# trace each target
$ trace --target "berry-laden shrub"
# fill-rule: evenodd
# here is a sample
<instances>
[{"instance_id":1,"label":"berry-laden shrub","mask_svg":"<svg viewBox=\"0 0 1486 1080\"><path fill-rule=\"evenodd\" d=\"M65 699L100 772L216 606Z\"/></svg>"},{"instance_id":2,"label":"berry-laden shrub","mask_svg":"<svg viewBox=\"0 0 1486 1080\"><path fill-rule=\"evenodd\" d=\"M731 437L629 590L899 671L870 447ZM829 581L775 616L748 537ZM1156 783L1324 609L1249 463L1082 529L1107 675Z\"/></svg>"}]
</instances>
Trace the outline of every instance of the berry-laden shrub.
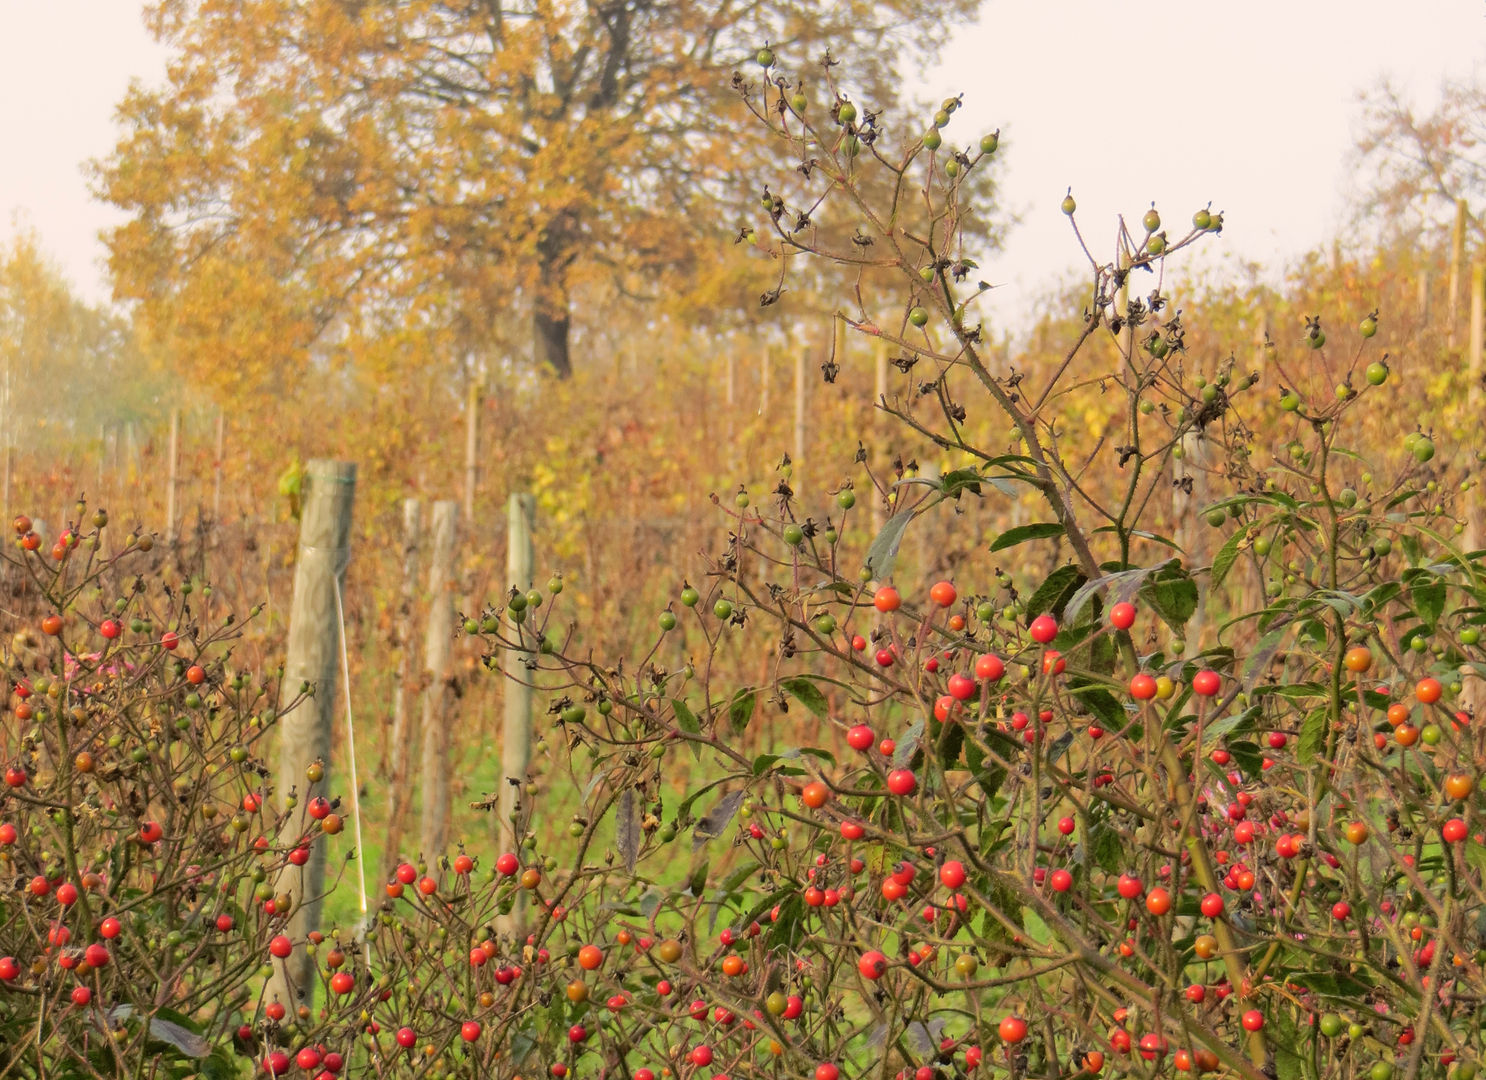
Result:
<instances>
[{"instance_id":1,"label":"berry-laden shrub","mask_svg":"<svg viewBox=\"0 0 1486 1080\"><path fill-rule=\"evenodd\" d=\"M857 476L814 507L797 498L786 471L765 501L738 493L703 589L688 585L660 617L656 647L638 664L588 658L555 605L534 613L526 594L481 614L491 646L524 650L555 692L546 747L568 747L587 810L573 828L586 838L612 820L606 859L576 872L607 878L604 907L571 901L569 918L611 912L582 937L625 954L566 994L582 1052L539 1058L554 1075L675 1070L727 1075L1056 1076L1220 1071L1241 1076L1473 1075L1481 1054L1483 844L1476 789L1483 753L1466 697L1481 675L1482 559L1460 548L1449 474L1422 431L1402 449L1347 443L1357 410L1397 408L1385 358L1369 352L1378 312L1329 342L1316 318L1265 354L1262 371L1186 354L1182 321L1160 286L1167 258L1221 230L1223 216L1204 208L1171 234L1153 207L1104 263L1092 256L1082 331L1052 371L1009 371L991 363L972 305L985 288L958 242L959 184L998 149L994 135L944 153L957 100L946 101L928 136L889 152L881 117L845 98L829 64L816 75L835 107L808 111L770 56L765 85L737 82L756 119L777 131L788 161L764 197L782 279L764 303L778 303L789 274L814 257L857 269L848 322L889 345L906 380L878 405L949 460L938 478ZM900 544L924 515L958 511L1028 485L1043 497L1046 518L996 533L985 558L939 583L891 580ZM713 661L742 635L773 642L772 677L757 686L717 686ZM1182 538L1219 529L1212 558L1192 564L1179 540L1150 529L1153 506L1206 489L1209 504L1173 514ZM894 511L861 558L848 542L862 480ZM1111 415L1101 439L1075 439L1064 417L1082 416L1095 398ZM1260 421L1288 432L1274 452L1251 436ZM902 226L896 207L925 207L923 228ZM542 820L535 800L517 812L518 832ZM664 853L689 833L689 861ZM829 220L858 223L834 244Z\"/></svg>"},{"instance_id":2,"label":"berry-laden shrub","mask_svg":"<svg viewBox=\"0 0 1486 1080\"><path fill-rule=\"evenodd\" d=\"M740 73L738 91L783 147L756 246L770 247L785 275L764 302L787 303L787 277L820 258L855 270L848 321L891 347L902 381L879 406L948 460L938 476L855 477L809 506L783 475L769 496L716 499L728 536L658 620L654 647L638 660L589 656L555 584L467 614L464 628L490 650L515 650L549 699L533 775L521 778L509 852L464 851L397 865L362 925L291 939L274 884L340 824L318 768L269 790L257 761L285 690L231 671L232 627L202 594L164 591L122 576L137 539L103 559L100 530L59 540L49 562L21 519L19 562L55 611L11 644L12 722L0 737L8 787L0 807L0 1062L16 1076L277 1073L467 1077L1058 1077L1214 1072L1247 1077L1472 1076L1481 1056L1483 854L1477 785L1482 753L1466 694L1480 674L1481 559L1453 541L1450 473L1422 432L1401 455L1346 442L1352 417L1397 392L1363 322L1356 339L1310 324L1277 345L1263 372L1189 354L1159 276L1171 256L1222 227L1209 209L1169 236L1153 208L1091 272L1081 331L1051 371L1006 371L986 358L975 262L959 246L965 178L986 167L999 140L950 141L956 98L908 145L889 151L884 118L842 93L834 60L809 80L816 104L766 49L763 87ZM926 516L963 512L1031 486L1047 507L1044 518L1002 530L945 581L893 580L900 547ZM1222 539L1210 560L1190 560L1196 509L1174 514L1177 537L1152 529L1153 506L1209 490L1203 517ZM754 685L724 685L715 672L739 638L770 645L771 667ZM274 977L296 952L313 956L317 982L300 1002L273 1000ZM856 543L867 489L892 512L869 543ZM1290 430L1277 455L1249 436L1266 409ZM1066 417L1108 413L1102 438L1073 439ZM565 788L582 808L566 825L543 809Z\"/></svg>"}]
</instances>

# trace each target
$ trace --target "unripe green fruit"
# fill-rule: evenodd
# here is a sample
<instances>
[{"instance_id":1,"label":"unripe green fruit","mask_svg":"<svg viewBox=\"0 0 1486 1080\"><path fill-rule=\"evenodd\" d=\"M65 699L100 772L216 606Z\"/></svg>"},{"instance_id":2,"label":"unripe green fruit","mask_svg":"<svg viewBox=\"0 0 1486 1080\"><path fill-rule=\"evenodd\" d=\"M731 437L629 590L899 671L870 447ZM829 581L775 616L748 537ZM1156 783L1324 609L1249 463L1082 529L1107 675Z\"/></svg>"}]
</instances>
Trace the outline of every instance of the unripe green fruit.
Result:
<instances>
[{"instance_id":1,"label":"unripe green fruit","mask_svg":"<svg viewBox=\"0 0 1486 1080\"><path fill-rule=\"evenodd\" d=\"M1319 349L1324 346L1326 338L1323 331L1316 327L1308 334L1306 340L1307 344L1313 349Z\"/></svg>"},{"instance_id":2,"label":"unripe green fruit","mask_svg":"<svg viewBox=\"0 0 1486 1080\"><path fill-rule=\"evenodd\" d=\"M1161 227L1161 218L1154 206L1143 215L1142 223L1147 233L1155 233Z\"/></svg>"},{"instance_id":3,"label":"unripe green fruit","mask_svg":"<svg viewBox=\"0 0 1486 1080\"><path fill-rule=\"evenodd\" d=\"M808 100L804 94L797 92L791 98L791 107L796 114L803 114L806 110L808 106Z\"/></svg>"},{"instance_id":4,"label":"unripe green fruit","mask_svg":"<svg viewBox=\"0 0 1486 1080\"><path fill-rule=\"evenodd\" d=\"M982 153L987 155L995 153L998 148L999 142L999 131L982 137L980 141L980 149Z\"/></svg>"},{"instance_id":5,"label":"unripe green fruit","mask_svg":"<svg viewBox=\"0 0 1486 1080\"><path fill-rule=\"evenodd\" d=\"M937 128L932 128L923 135L923 144L925 148L931 151L937 150L942 144L942 138Z\"/></svg>"},{"instance_id":6,"label":"unripe green fruit","mask_svg":"<svg viewBox=\"0 0 1486 1080\"><path fill-rule=\"evenodd\" d=\"M1371 315L1362 320L1359 326L1359 330L1363 338L1371 338L1377 333L1377 322Z\"/></svg>"},{"instance_id":7,"label":"unripe green fruit","mask_svg":"<svg viewBox=\"0 0 1486 1080\"><path fill-rule=\"evenodd\" d=\"M837 493L836 501L839 507L844 510L850 510L855 504L855 496L853 491L848 488Z\"/></svg>"},{"instance_id":8,"label":"unripe green fruit","mask_svg":"<svg viewBox=\"0 0 1486 1080\"><path fill-rule=\"evenodd\" d=\"M677 624L677 619L674 613L667 611L663 611L659 618L659 624L662 630L668 632L674 629Z\"/></svg>"},{"instance_id":9,"label":"unripe green fruit","mask_svg":"<svg viewBox=\"0 0 1486 1080\"><path fill-rule=\"evenodd\" d=\"M1375 361L1366 367L1365 376L1369 384L1375 386L1383 385L1391 371L1385 363Z\"/></svg>"},{"instance_id":10,"label":"unripe green fruit","mask_svg":"<svg viewBox=\"0 0 1486 1080\"><path fill-rule=\"evenodd\" d=\"M1194 213L1192 217L1193 228L1205 231L1211 226L1212 220L1209 210L1204 208Z\"/></svg>"},{"instance_id":11,"label":"unripe green fruit","mask_svg":"<svg viewBox=\"0 0 1486 1080\"><path fill-rule=\"evenodd\" d=\"M688 585L681 590L680 599L683 604L688 607L695 607L700 598L698 591L694 588Z\"/></svg>"},{"instance_id":12,"label":"unripe green fruit","mask_svg":"<svg viewBox=\"0 0 1486 1080\"><path fill-rule=\"evenodd\" d=\"M927 310L920 306L914 306L909 313L909 320L912 325L916 327L921 327L925 326L928 320L928 314Z\"/></svg>"},{"instance_id":13,"label":"unripe green fruit","mask_svg":"<svg viewBox=\"0 0 1486 1080\"><path fill-rule=\"evenodd\" d=\"M1076 203L1070 192L1062 201L1060 207L1062 212L1066 215L1070 216L1076 212Z\"/></svg>"},{"instance_id":14,"label":"unripe green fruit","mask_svg":"<svg viewBox=\"0 0 1486 1080\"><path fill-rule=\"evenodd\" d=\"M1286 391L1282 396L1280 400L1280 407L1283 411L1294 412L1299 409L1301 402L1299 395L1292 391Z\"/></svg>"},{"instance_id":15,"label":"unripe green fruit","mask_svg":"<svg viewBox=\"0 0 1486 1080\"><path fill-rule=\"evenodd\" d=\"M756 57L757 63L762 67L767 68L772 66L775 61L775 56L771 48L766 46L758 50Z\"/></svg>"},{"instance_id":16,"label":"unripe green fruit","mask_svg":"<svg viewBox=\"0 0 1486 1080\"><path fill-rule=\"evenodd\" d=\"M853 123L856 119L858 114L855 105L849 102L843 102L838 109L837 117L839 122L843 125L847 125Z\"/></svg>"},{"instance_id":17,"label":"unripe green fruit","mask_svg":"<svg viewBox=\"0 0 1486 1080\"><path fill-rule=\"evenodd\" d=\"M823 636L827 636L831 634L836 630L837 622L833 616L828 614L822 614L816 618L814 625L817 632Z\"/></svg>"},{"instance_id":18,"label":"unripe green fruit","mask_svg":"<svg viewBox=\"0 0 1486 1080\"><path fill-rule=\"evenodd\" d=\"M716 618L724 620L728 619L732 616L734 608L731 602L725 599L720 599L715 603L713 611Z\"/></svg>"},{"instance_id":19,"label":"unripe green fruit","mask_svg":"<svg viewBox=\"0 0 1486 1080\"><path fill-rule=\"evenodd\" d=\"M950 121L950 116L947 111L941 110L934 114L933 122L935 127L941 129L946 126Z\"/></svg>"},{"instance_id":20,"label":"unripe green fruit","mask_svg":"<svg viewBox=\"0 0 1486 1080\"><path fill-rule=\"evenodd\" d=\"M783 538L787 544L793 547L797 547L803 542L804 534L802 527L794 523L790 523L783 528Z\"/></svg>"}]
</instances>

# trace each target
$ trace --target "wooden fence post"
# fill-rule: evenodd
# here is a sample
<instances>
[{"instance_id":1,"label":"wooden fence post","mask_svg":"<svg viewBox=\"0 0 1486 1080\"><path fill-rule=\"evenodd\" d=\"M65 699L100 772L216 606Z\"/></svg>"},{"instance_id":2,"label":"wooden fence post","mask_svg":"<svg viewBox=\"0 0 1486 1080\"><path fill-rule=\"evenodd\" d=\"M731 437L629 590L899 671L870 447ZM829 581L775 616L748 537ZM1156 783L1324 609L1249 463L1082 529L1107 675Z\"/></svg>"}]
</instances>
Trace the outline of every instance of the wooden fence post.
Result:
<instances>
[{"instance_id":1,"label":"wooden fence post","mask_svg":"<svg viewBox=\"0 0 1486 1080\"><path fill-rule=\"evenodd\" d=\"M1467 215L1467 202L1463 199L1457 199L1455 221L1453 229L1449 266L1447 308L1447 348L1453 348L1457 341L1458 304L1462 273L1464 267Z\"/></svg>"},{"instance_id":2,"label":"wooden fence post","mask_svg":"<svg viewBox=\"0 0 1486 1080\"><path fill-rule=\"evenodd\" d=\"M172 545L177 538L176 525L179 454L180 408L172 408L170 415L170 429L168 449L165 542Z\"/></svg>"},{"instance_id":3,"label":"wooden fence post","mask_svg":"<svg viewBox=\"0 0 1486 1080\"><path fill-rule=\"evenodd\" d=\"M888 390L889 349L886 341L879 339L874 350L874 406L885 403ZM874 538L880 533L885 524L886 501L875 489L870 492L869 498L871 531ZM887 426L882 423L879 415L874 427L880 435Z\"/></svg>"},{"instance_id":4,"label":"wooden fence post","mask_svg":"<svg viewBox=\"0 0 1486 1080\"><path fill-rule=\"evenodd\" d=\"M1176 531L1173 535L1183 549L1185 567L1189 573L1206 563L1208 543L1204 530L1207 526L1200 513L1210 500L1211 443L1196 429L1183 433L1179 445L1183 456L1173 459L1173 512ZM1207 597L1206 584L1199 582L1199 600L1196 611L1188 624L1187 631L1193 645L1199 644L1204 625L1204 607Z\"/></svg>"},{"instance_id":5,"label":"wooden fence post","mask_svg":"<svg viewBox=\"0 0 1486 1080\"><path fill-rule=\"evenodd\" d=\"M424 858L431 860L443 853L447 840L447 821L449 805L449 701L448 686L454 622L454 550L458 504L452 500L439 500L432 505L428 612L424 645L424 671L427 678L422 705L421 804L420 848Z\"/></svg>"},{"instance_id":6,"label":"wooden fence post","mask_svg":"<svg viewBox=\"0 0 1486 1080\"><path fill-rule=\"evenodd\" d=\"M499 780L497 834L500 841L512 851L519 851L521 839L515 821L526 778L530 756L532 693L530 682L532 676L519 655L508 649L502 654L503 690L504 698L501 775ZM507 587L526 591L531 587L534 561L533 532L536 499L528 493L511 493L508 503L508 528ZM502 920L502 932L517 932L522 927L524 895L519 895L510 916Z\"/></svg>"},{"instance_id":7,"label":"wooden fence post","mask_svg":"<svg viewBox=\"0 0 1486 1080\"><path fill-rule=\"evenodd\" d=\"M1483 352L1486 348L1486 263L1478 261L1471 267L1469 339L1467 371L1467 416L1477 423L1482 414L1483 400L1482 378L1486 371L1483 365ZM1478 550L1486 537L1486 502L1481 493L1480 460L1475 441L1471 439L1467 451L1473 458L1468 467L1472 477L1472 486L1465 494L1466 519L1464 539L1466 550Z\"/></svg>"},{"instance_id":8,"label":"wooden fence post","mask_svg":"<svg viewBox=\"0 0 1486 1080\"><path fill-rule=\"evenodd\" d=\"M281 811L287 811L290 792L305 793L308 765L329 759L340 663L340 622L337 599L347 565L357 469L355 463L316 459L308 463L304 480L303 502L285 670L281 688L280 709L299 698L302 686L309 684L314 692L279 720L280 758L276 784ZM279 878L277 891L291 897L291 913L286 933L297 942L319 927L325 876L326 845L313 844L305 867L288 867ZM299 948L277 968L269 994L292 1009L298 1002L309 1004L315 983L314 960ZM287 816L280 844L293 847L305 833L308 797L298 799L296 812Z\"/></svg>"},{"instance_id":9,"label":"wooden fence post","mask_svg":"<svg viewBox=\"0 0 1486 1080\"><path fill-rule=\"evenodd\" d=\"M1418 320L1421 328L1428 327L1430 316L1430 287L1431 283L1429 269L1426 267L1421 270L1417 286L1416 307Z\"/></svg>"},{"instance_id":10,"label":"wooden fence post","mask_svg":"<svg viewBox=\"0 0 1486 1080\"><path fill-rule=\"evenodd\" d=\"M475 518L475 500L479 477L479 415L483 399L483 380L472 376L467 393L466 457L465 468L464 512L468 528L472 529Z\"/></svg>"},{"instance_id":11,"label":"wooden fence post","mask_svg":"<svg viewBox=\"0 0 1486 1080\"><path fill-rule=\"evenodd\" d=\"M415 642L414 619L418 589L417 581L421 527L421 502L415 498L406 498L402 508L402 538L403 546L402 575L398 606L394 622L397 648L399 653L392 699L392 720L388 761L385 773L389 780L390 793L387 838L383 856L388 863L400 857L403 835L411 800L411 751L414 739L412 704L417 689L414 676L417 652Z\"/></svg>"},{"instance_id":12,"label":"wooden fence post","mask_svg":"<svg viewBox=\"0 0 1486 1080\"><path fill-rule=\"evenodd\" d=\"M808 357L805 350L799 349L796 354L794 390L793 468L790 483L797 497L804 491L804 465L806 449L806 416L808 405Z\"/></svg>"}]
</instances>

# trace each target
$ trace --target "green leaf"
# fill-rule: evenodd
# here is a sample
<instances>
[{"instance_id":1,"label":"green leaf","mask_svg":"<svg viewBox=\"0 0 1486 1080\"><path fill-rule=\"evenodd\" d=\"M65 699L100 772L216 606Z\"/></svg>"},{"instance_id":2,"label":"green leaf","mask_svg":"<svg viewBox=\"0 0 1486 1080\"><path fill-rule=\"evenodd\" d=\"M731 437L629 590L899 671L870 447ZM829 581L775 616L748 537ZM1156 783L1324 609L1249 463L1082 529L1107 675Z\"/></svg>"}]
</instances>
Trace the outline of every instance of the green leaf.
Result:
<instances>
[{"instance_id":1,"label":"green leaf","mask_svg":"<svg viewBox=\"0 0 1486 1080\"><path fill-rule=\"evenodd\" d=\"M750 688L737 690L730 701L728 713L730 728L736 734L741 734L747 727L754 713L756 705L756 692Z\"/></svg>"},{"instance_id":2,"label":"green leaf","mask_svg":"<svg viewBox=\"0 0 1486 1080\"><path fill-rule=\"evenodd\" d=\"M1104 727L1113 732L1121 730L1129 718L1121 704L1108 689L1101 685L1077 678L1069 680L1068 686L1070 695L1077 698L1097 716Z\"/></svg>"},{"instance_id":3,"label":"green leaf","mask_svg":"<svg viewBox=\"0 0 1486 1080\"><path fill-rule=\"evenodd\" d=\"M1047 613L1061 617L1068 600L1086 579L1080 570L1072 564L1067 564L1053 571L1034 592L1027 602L1027 612L1030 618Z\"/></svg>"},{"instance_id":4,"label":"green leaf","mask_svg":"<svg viewBox=\"0 0 1486 1080\"><path fill-rule=\"evenodd\" d=\"M1267 632L1250 652L1239 674L1239 680L1245 691L1252 691L1259 680L1265 676L1273 659L1290 632L1287 622Z\"/></svg>"},{"instance_id":5,"label":"green leaf","mask_svg":"<svg viewBox=\"0 0 1486 1080\"><path fill-rule=\"evenodd\" d=\"M1101 821L1091 828L1089 843L1089 854L1095 864L1107 873L1114 874L1121 871L1125 856L1125 842L1119 831Z\"/></svg>"},{"instance_id":6,"label":"green leaf","mask_svg":"<svg viewBox=\"0 0 1486 1080\"><path fill-rule=\"evenodd\" d=\"M907 526L914 516L915 510L910 508L899 512L887 521L868 549L866 564L873 577L884 580L890 576Z\"/></svg>"},{"instance_id":7,"label":"green leaf","mask_svg":"<svg viewBox=\"0 0 1486 1080\"><path fill-rule=\"evenodd\" d=\"M823 718L827 716L828 710L826 699L814 682L802 675L783 680L780 684L781 689L797 700L816 716Z\"/></svg>"},{"instance_id":8,"label":"green leaf","mask_svg":"<svg viewBox=\"0 0 1486 1080\"><path fill-rule=\"evenodd\" d=\"M1297 760L1304 764L1308 764L1324 750L1329 726L1328 712L1324 707L1307 713L1302 723L1297 748Z\"/></svg>"},{"instance_id":9,"label":"green leaf","mask_svg":"<svg viewBox=\"0 0 1486 1080\"><path fill-rule=\"evenodd\" d=\"M1239 555L1241 542L1246 535L1246 530L1240 529L1234 532L1215 555L1210 572L1212 588L1220 587L1237 560Z\"/></svg>"},{"instance_id":10,"label":"green leaf","mask_svg":"<svg viewBox=\"0 0 1486 1080\"><path fill-rule=\"evenodd\" d=\"M1444 608L1446 600L1446 585L1444 581L1427 572L1418 573L1409 583L1410 599L1415 612L1432 632Z\"/></svg>"},{"instance_id":11,"label":"green leaf","mask_svg":"<svg viewBox=\"0 0 1486 1080\"><path fill-rule=\"evenodd\" d=\"M1198 601L1198 590L1191 578L1177 563L1171 562L1142 582L1140 594L1173 631L1181 634L1187 622L1195 612Z\"/></svg>"},{"instance_id":12,"label":"green leaf","mask_svg":"<svg viewBox=\"0 0 1486 1080\"><path fill-rule=\"evenodd\" d=\"M679 699L673 699L672 704L678 728L687 734L700 735L701 731L700 723L695 715L685 703ZM700 760L701 752L701 745L695 742L689 742L695 760Z\"/></svg>"},{"instance_id":13,"label":"green leaf","mask_svg":"<svg viewBox=\"0 0 1486 1080\"><path fill-rule=\"evenodd\" d=\"M978 496L982 493L981 484L983 479L979 473L972 469L957 469L944 474L941 478L940 482L943 493L950 498L959 499L962 493L968 491Z\"/></svg>"},{"instance_id":14,"label":"green leaf","mask_svg":"<svg viewBox=\"0 0 1486 1080\"><path fill-rule=\"evenodd\" d=\"M995 553L1029 541L1064 535L1065 529L1061 524L1053 522L1043 522L1014 527L1000 534L990 545L989 552Z\"/></svg>"},{"instance_id":15,"label":"green leaf","mask_svg":"<svg viewBox=\"0 0 1486 1080\"><path fill-rule=\"evenodd\" d=\"M972 739L965 742L964 751L967 766L987 800L994 799L1007 776L1006 769L989 757L978 741Z\"/></svg>"}]
</instances>

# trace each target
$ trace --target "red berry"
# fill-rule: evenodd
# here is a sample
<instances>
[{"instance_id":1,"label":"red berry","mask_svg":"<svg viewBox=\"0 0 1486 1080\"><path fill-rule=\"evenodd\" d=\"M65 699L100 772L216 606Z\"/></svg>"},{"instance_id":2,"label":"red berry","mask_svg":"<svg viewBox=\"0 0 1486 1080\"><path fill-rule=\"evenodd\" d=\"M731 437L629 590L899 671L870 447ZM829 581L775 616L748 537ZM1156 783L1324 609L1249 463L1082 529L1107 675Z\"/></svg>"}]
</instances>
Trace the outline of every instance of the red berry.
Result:
<instances>
[{"instance_id":1,"label":"red berry","mask_svg":"<svg viewBox=\"0 0 1486 1080\"><path fill-rule=\"evenodd\" d=\"M951 889L958 889L964 884L967 875L963 863L957 860L946 861L940 868L939 875L942 884Z\"/></svg>"},{"instance_id":2,"label":"red berry","mask_svg":"<svg viewBox=\"0 0 1486 1080\"><path fill-rule=\"evenodd\" d=\"M282 959L289 957L293 949L292 943L286 935L277 935L269 942L269 950L272 956Z\"/></svg>"},{"instance_id":3,"label":"red berry","mask_svg":"<svg viewBox=\"0 0 1486 1080\"><path fill-rule=\"evenodd\" d=\"M865 751L869 749L875 740L875 735L871 727L865 724L858 724L849 729L847 736L848 743L854 750Z\"/></svg>"},{"instance_id":4,"label":"red berry","mask_svg":"<svg viewBox=\"0 0 1486 1080\"><path fill-rule=\"evenodd\" d=\"M464 1041L469 1042L475 1042L480 1036L482 1030L481 1023L471 1020L463 1023L461 1027L461 1036Z\"/></svg>"},{"instance_id":5,"label":"red berry","mask_svg":"<svg viewBox=\"0 0 1486 1080\"><path fill-rule=\"evenodd\" d=\"M1149 700L1155 698L1157 691L1157 684L1155 678L1145 673L1141 673L1132 677L1129 684L1129 692L1132 698L1139 700Z\"/></svg>"},{"instance_id":6,"label":"red berry","mask_svg":"<svg viewBox=\"0 0 1486 1080\"><path fill-rule=\"evenodd\" d=\"M997 656L993 654L984 654L977 658L975 669L975 675L977 679L989 681L996 681L1003 677L1005 671L1004 662Z\"/></svg>"},{"instance_id":7,"label":"red berry","mask_svg":"<svg viewBox=\"0 0 1486 1080\"><path fill-rule=\"evenodd\" d=\"M513 876L519 868L519 861L516 855L511 853L503 853L496 861L496 868L498 872L504 876Z\"/></svg>"},{"instance_id":8,"label":"red berry","mask_svg":"<svg viewBox=\"0 0 1486 1080\"><path fill-rule=\"evenodd\" d=\"M1202 696L1215 696L1221 688L1221 678L1217 672L1210 670L1199 671L1193 678L1192 687L1195 693Z\"/></svg>"},{"instance_id":9,"label":"red berry","mask_svg":"<svg viewBox=\"0 0 1486 1080\"><path fill-rule=\"evenodd\" d=\"M888 613L898 610L901 605L901 598L897 590L889 585L884 585L876 591L873 602L875 607L879 612Z\"/></svg>"},{"instance_id":10,"label":"red berry","mask_svg":"<svg viewBox=\"0 0 1486 1080\"><path fill-rule=\"evenodd\" d=\"M884 974L887 968L887 960L883 953L874 950L866 953L860 958L858 966L859 973L868 980L877 980Z\"/></svg>"},{"instance_id":11,"label":"red berry","mask_svg":"<svg viewBox=\"0 0 1486 1080\"><path fill-rule=\"evenodd\" d=\"M1109 611L1109 622L1117 629L1128 630L1135 620L1136 610L1133 604L1126 602L1121 602L1114 605Z\"/></svg>"},{"instance_id":12,"label":"red berry","mask_svg":"<svg viewBox=\"0 0 1486 1080\"><path fill-rule=\"evenodd\" d=\"M1250 1009L1243 1013L1241 1021L1245 1030L1252 1032L1256 1032L1263 1028L1264 1024L1264 1018L1262 1013L1257 1009Z\"/></svg>"},{"instance_id":13,"label":"red berry","mask_svg":"<svg viewBox=\"0 0 1486 1080\"><path fill-rule=\"evenodd\" d=\"M1029 628L1030 635L1035 642L1045 645L1053 641L1058 631L1058 623L1052 616L1044 614L1039 616L1032 621Z\"/></svg>"},{"instance_id":14,"label":"red berry","mask_svg":"<svg viewBox=\"0 0 1486 1080\"><path fill-rule=\"evenodd\" d=\"M976 682L963 674L956 673L949 678L947 686L950 696L959 701L968 701L976 693Z\"/></svg>"},{"instance_id":15,"label":"red berry","mask_svg":"<svg viewBox=\"0 0 1486 1080\"><path fill-rule=\"evenodd\" d=\"M953 605L957 597L957 592L953 584L947 581L941 581L930 587L930 599L940 607L947 608Z\"/></svg>"},{"instance_id":16,"label":"red berry","mask_svg":"<svg viewBox=\"0 0 1486 1080\"><path fill-rule=\"evenodd\" d=\"M1003 1042L1014 1044L1021 1042L1026 1036L1028 1028L1026 1021L1019 1017L1013 1016L1007 1016L1001 1020L998 1026L998 1033Z\"/></svg>"},{"instance_id":17,"label":"red berry","mask_svg":"<svg viewBox=\"0 0 1486 1080\"><path fill-rule=\"evenodd\" d=\"M412 1028L404 1026L398 1029L395 1036L397 1043L402 1047L406 1049L412 1048L416 1042L416 1035Z\"/></svg>"},{"instance_id":18,"label":"red berry","mask_svg":"<svg viewBox=\"0 0 1486 1080\"><path fill-rule=\"evenodd\" d=\"M916 775L910 770L905 768L894 770L888 774L887 781L888 790L892 793L899 796L905 796L913 794L917 787Z\"/></svg>"}]
</instances>

